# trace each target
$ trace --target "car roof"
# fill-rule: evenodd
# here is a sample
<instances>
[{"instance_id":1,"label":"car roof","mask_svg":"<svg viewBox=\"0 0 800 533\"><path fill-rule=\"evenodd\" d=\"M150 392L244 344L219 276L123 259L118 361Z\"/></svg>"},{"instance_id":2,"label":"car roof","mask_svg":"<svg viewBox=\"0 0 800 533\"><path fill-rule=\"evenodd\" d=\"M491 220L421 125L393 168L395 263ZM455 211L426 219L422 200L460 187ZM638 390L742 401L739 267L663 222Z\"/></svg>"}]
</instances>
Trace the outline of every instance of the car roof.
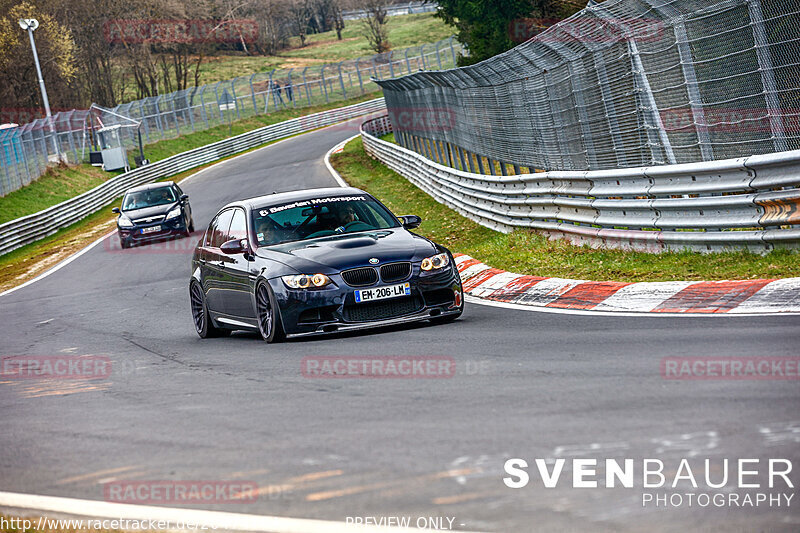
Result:
<instances>
[{"instance_id":1,"label":"car roof","mask_svg":"<svg viewBox=\"0 0 800 533\"><path fill-rule=\"evenodd\" d=\"M150 183L134 187L125 192L127 193L133 192L137 192L145 190L151 190L174 185L174 181L167 181L161 182Z\"/></svg>"},{"instance_id":2,"label":"car roof","mask_svg":"<svg viewBox=\"0 0 800 533\"><path fill-rule=\"evenodd\" d=\"M327 196L336 196L369 195L366 191L351 187L331 187L325 188L306 189L260 196L230 203L225 208L236 206L240 206L250 209L279 205L287 203L314 199Z\"/></svg>"}]
</instances>

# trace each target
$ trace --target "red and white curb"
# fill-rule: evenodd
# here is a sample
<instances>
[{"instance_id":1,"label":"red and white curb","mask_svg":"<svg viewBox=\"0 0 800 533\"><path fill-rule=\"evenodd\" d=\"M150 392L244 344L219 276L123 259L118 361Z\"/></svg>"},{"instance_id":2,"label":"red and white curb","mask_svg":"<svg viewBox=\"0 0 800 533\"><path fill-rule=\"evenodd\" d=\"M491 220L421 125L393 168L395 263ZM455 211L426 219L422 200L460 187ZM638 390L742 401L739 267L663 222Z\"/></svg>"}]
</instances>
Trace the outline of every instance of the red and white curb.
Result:
<instances>
[{"instance_id":1,"label":"red and white curb","mask_svg":"<svg viewBox=\"0 0 800 533\"><path fill-rule=\"evenodd\" d=\"M735 281L718 281L622 282L577 280L516 274L493 268L465 254L454 254L465 293L486 303L506 304L515 307L529 307L552 311L565 310L614 313L751 314L800 313L800 278L766 279Z\"/></svg>"}]
</instances>

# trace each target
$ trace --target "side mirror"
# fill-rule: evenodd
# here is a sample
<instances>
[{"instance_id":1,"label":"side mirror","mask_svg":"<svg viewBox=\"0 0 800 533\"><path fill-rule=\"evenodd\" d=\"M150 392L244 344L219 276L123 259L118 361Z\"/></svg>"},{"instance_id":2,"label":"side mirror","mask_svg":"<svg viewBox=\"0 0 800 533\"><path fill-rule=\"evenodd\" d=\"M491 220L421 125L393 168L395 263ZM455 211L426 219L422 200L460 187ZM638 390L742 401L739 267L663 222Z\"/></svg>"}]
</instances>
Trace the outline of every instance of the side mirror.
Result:
<instances>
[{"instance_id":1,"label":"side mirror","mask_svg":"<svg viewBox=\"0 0 800 533\"><path fill-rule=\"evenodd\" d=\"M111 209L112 213L120 214L120 209L117 207L115 207Z\"/></svg>"},{"instance_id":2,"label":"side mirror","mask_svg":"<svg viewBox=\"0 0 800 533\"><path fill-rule=\"evenodd\" d=\"M189 199L189 195L185 194L184 194L180 196L180 200L181 202L185 201Z\"/></svg>"},{"instance_id":3,"label":"side mirror","mask_svg":"<svg viewBox=\"0 0 800 533\"><path fill-rule=\"evenodd\" d=\"M220 250L224 253L228 255L233 255L247 252L248 250L247 239L234 239L226 242L221 245Z\"/></svg>"},{"instance_id":4,"label":"side mirror","mask_svg":"<svg viewBox=\"0 0 800 533\"><path fill-rule=\"evenodd\" d=\"M398 217L402 224L404 229L414 229L420 226L422 221L421 217L414 215L407 215Z\"/></svg>"}]
</instances>

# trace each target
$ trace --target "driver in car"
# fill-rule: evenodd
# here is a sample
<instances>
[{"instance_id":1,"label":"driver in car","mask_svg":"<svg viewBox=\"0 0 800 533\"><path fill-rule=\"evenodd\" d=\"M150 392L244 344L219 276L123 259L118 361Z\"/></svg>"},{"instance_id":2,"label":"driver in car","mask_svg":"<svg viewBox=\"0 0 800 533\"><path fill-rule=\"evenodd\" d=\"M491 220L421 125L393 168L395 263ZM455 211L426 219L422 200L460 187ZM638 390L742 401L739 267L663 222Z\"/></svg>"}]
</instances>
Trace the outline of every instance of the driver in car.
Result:
<instances>
[{"instance_id":1,"label":"driver in car","mask_svg":"<svg viewBox=\"0 0 800 533\"><path fill-rule=\"evenodd\" d=\"M348 224L357 220L357 218L354 209L349 205L338 205L330 209L334 217L333 219L336 226L333 230L338 233L343 233L347 225Z\"/></svg>"},{"instance_id":2,"label":"driver in car","mask_svg":"<svg viewBox=\"0 0 800 533\"><path fill-rule=\"evenodd\" d=\"M278 243L281 240L273 223L266 217L260 220L256 228L257 238L260 245L270 245Z\"/></svg>"}]
</instances>

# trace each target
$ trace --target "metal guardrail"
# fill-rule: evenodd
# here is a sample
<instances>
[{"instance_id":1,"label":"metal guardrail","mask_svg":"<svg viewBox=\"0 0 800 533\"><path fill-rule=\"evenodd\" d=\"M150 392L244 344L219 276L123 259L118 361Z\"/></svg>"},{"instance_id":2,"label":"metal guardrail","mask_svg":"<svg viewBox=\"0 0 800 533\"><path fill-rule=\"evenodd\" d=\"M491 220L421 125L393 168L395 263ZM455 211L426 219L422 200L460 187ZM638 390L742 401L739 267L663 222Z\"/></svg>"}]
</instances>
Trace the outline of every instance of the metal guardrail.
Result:
<instances>
[{"instance_id":1,"label":"metal guardrail","mask_svg":"<svg viewBox=\"0 0 800 533\"><path fill-rule=\"evenodd\" d=\"M439 201L482 225L505 232L518 228L536 229L552 237L564 237L576 244L657 252L686 249L703 252L743 249L764 253L775 248L800 248L800 150L718 161L598 171L556 171L504 176L475 174L437 163L415 152L378 138L393 130L387 115L364 122L360 128L366 152L387 165ZM457 167L457 157L450 153L451 163Z\"/></svg>"},{"instance_id":2,"label":"metal guardrail","mask_svg":"<svg viewBox=\"0 0 800 533\"><path fill-rule=\"evenodd\" d=\"M37 213L16 219L0 225L0 255L47 236L83 218L122 195L128 189L134 186L158 180L275 140L340 122L369 113L385 110L384 99L379 98L357 104L300 117L267 126L198 148L184 152L117 176L87 192Z\"/></svg>"}]
</instances>

